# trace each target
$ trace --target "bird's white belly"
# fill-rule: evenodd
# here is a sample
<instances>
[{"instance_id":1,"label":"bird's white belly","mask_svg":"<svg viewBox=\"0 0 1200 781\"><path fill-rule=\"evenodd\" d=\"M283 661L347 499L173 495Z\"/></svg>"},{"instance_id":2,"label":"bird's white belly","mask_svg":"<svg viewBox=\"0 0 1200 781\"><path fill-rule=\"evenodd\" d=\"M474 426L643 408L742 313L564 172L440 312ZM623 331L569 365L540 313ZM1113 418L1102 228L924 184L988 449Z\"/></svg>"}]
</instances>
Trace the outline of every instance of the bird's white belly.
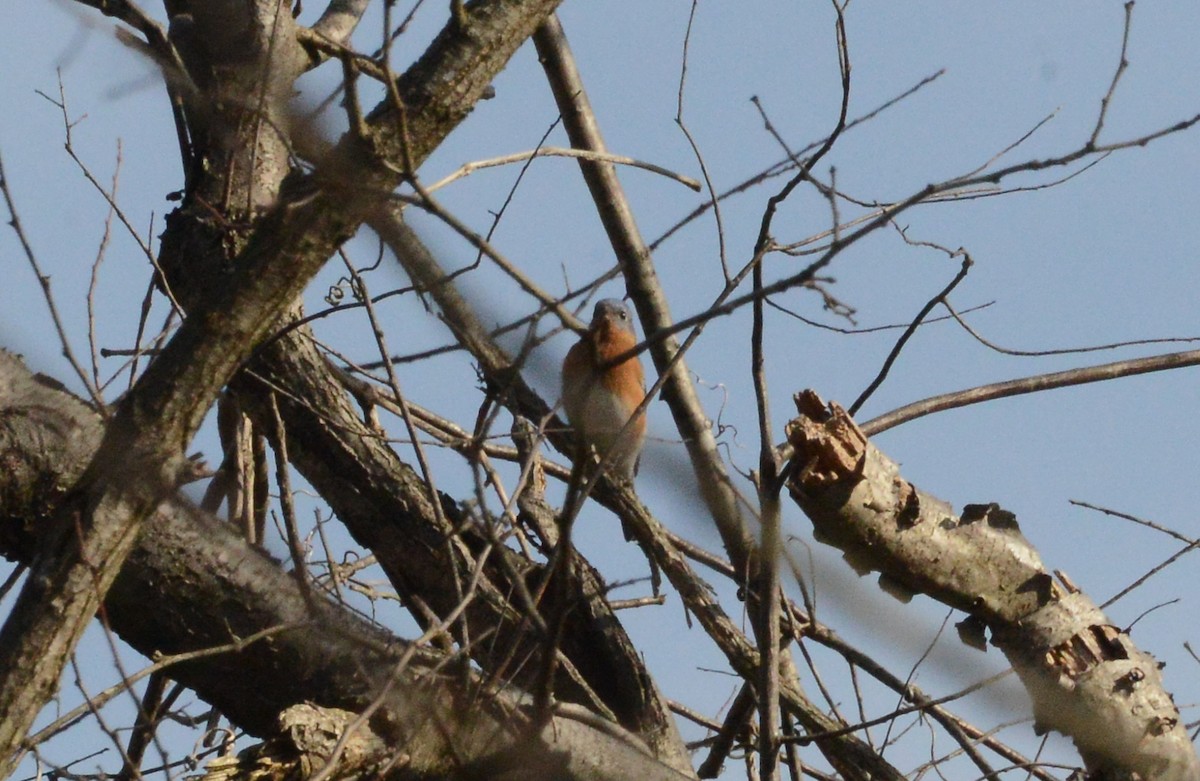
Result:
<instances>
[{"instance_id":1,"label":"bird's white belly","mask_svg":"<svg viewBox=\"0 0 1200 781\"><path fill-rule=\"evenodd\" d=\"M582 419L578 426L583 429L584 438L593 444L599 452L604 453L611 449L616 442L618 435L628 420L630 411L615 395L608 392L598 383L589 394L585 404L581 405Z\"/></svg>"}]
</instances>

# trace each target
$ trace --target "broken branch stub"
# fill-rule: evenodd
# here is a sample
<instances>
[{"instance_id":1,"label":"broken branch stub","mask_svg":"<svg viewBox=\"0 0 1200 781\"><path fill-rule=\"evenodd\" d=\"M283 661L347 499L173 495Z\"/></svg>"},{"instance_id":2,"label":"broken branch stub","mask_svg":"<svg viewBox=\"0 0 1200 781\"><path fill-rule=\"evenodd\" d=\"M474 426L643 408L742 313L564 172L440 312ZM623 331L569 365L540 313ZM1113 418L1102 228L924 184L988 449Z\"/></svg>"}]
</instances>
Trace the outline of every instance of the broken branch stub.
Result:
<instances>
[{"instance_id":1,"label":"broken branch stub","mask_svg":"<svg viewBox=\"0 0 1200 781\"><path fill-rule=\"evenodd\" d=\"M1128 634L1115 627L1088 597L1066 582L1057 581L1045 568L1034 546L1021 534L1014 515L993 504L968 505L956 516L948 503L923 492L902 477L898 465L872 445L845 410L807 390L795 395L798 416L786 426L788 440L795 451L786 483L794 500L812 521L816 539L839 548L856 572L877 571L887 592L904 595L922 593L969 614L960 627L960 637L981 640L980 623L991 632L991 642L1007 656L1032 699L1036 730L1054 729L1073 738L1088 770L1173 780L1200 779L1200 765L1153 658L1136 648Z\"/></svg>"}]
</instances>

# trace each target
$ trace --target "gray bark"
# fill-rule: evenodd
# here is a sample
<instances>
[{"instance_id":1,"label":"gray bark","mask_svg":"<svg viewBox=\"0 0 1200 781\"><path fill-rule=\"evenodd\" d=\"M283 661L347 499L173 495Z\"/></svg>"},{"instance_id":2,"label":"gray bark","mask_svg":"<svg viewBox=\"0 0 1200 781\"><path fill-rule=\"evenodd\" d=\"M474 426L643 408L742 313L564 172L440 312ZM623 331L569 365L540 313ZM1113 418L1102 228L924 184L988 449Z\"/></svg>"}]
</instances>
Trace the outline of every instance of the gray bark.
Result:
<instances>
[{"instance_id":1,"label":"gray bark","mask_svg":"<svg viewBox=\"0 0 1200 781\"><path fill-rule=\"evenodd\" d=\"M961 515L954 514L947 503L921 491L901 476L899 466L873 446L844 410L832 403L828 408L808 390L796 396L799 416L788 425L789 443L796 449L788 486L795 501L812 520L817 539L839 548L859 574L878 570L884 588L902 597L920 592L969 614L959 629L964 640L983 649L984 627L1018 674L1033 701L1036 730L1057 730L1073 739L1088 770L1100 778L1133 778L1190 781L1200 777L1200 762L1153 658L1136 647L1127 633L1112 624L1088 598L1060 574L1058 581L1047 571L1033 545L1021 534L1014 516L995 505L967 505Z\"/></svg>"},{"instance_id":2,"label":"gray bark","mask_svg":"<svg viewBox=\"0 0 1200 781\"><path fill-rule=\"evenodd\" d=\"M170 666L167 672L216 706L237 726L257 735L275 735L281 713L301 702L358 713L373 705L379 706L369 728L382 742L379 755L360 764L374 768L403 754L395 773L415 773L436 778L472 769L498 777L544 777L604 781L632 778L672 781L688 777L655 760L640 742L614 725L608 729L567 716L556 716L540 730L529 727L525 695L516 689L487 687L478 679L440 673L453 659L426 649L416 649L327 600L306 601L294 578L259 549L248 544L233 526L205 514L177 495L166 498L148 522L104 602L108 624L128 643L148 657L203 651L269 631L269 637L244 643L236 651L202 656ZM59 502L88 464L104 433L100 417L54 382L31 374L17 357L0 350L0 512L0 555L26 564L37 555Z\"/></svg>"}]
</instances>

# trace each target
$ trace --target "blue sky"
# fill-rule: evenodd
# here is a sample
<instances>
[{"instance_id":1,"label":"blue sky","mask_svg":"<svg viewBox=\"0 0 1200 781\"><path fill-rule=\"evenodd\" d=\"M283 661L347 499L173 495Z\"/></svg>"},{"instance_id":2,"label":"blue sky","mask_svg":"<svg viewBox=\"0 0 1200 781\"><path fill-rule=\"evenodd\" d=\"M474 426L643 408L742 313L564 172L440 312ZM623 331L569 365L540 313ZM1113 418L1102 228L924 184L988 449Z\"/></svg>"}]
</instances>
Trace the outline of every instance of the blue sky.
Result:
<instances>
[{"instance_id":1,"label":"blue sky","mask_svg":"<svg viewBox=\"0 0 1200 781\"><path fill-rule=\"evenodd\" d=\"M860 116L940 70L944 74L905 101L847 134L815 173L861 199L890 201L985 164L1050 116L1003 164L1064 154L1086 142L1118 62L1125 8L1119 3L854 1L846 16L853 80L850 117ZM1050 568L1063 570L1101 602L1178 548L1164 536L1069 505L1072 498L1146 517L1189 535L1200 534L1195 512L1196 370L1188 369L989 403L920 419L876 438L915 484L956 505L994 501L1013 511ZM1196 130L1115 154L1076 178L1049 189L911 209L898 219L911 238L969 250L976 265L951 298L959 309L995 302L969 317L974 328L1006 347L1035 350L1200 334L1195 311L1199 145ZM182 178L166 101L153 68L115 40L110 23L91 10L62 1L12 4L0 33L0 150L27 234L48 274L75 350L86 357L88 272L104 232L105 206L64 151L63 116L34 90L58 97L57 68L68 100L74 150L102 183L111 181L120 143L119 201L144 241L154 240ZM717 189L723 191L784 157L749 99L757 96L775 128L795 148L822 137L834 123L840 93L828 3L701 2L690 42L683 114ZM691 5L681 0L566 2L560 14L611 150L698 177L700 168L675 119L683 38ZM573 162L555 158L533 164L493 238L500 250L555 293L610 268L612 255ZM1134 138L1200 113L1200 88L1195 79L1200 7L1144 3L1135 8L1126 69L1107 113L1101 143ZM850 572L833 550L812 542L808 522L793 507L784 518L797 557L816 582L820 618L903 674L932 641L947 610L921 598L902 606ZM1185 344L1040 358L997 355L949 322L920 329L860 416L863 420L925 396L1005 379L1189 347ZM815 329L770 311L768 373L779 441L794 392L807 387L847 406L871 380L896 339L897 331L848 336ZM864 327L906 322L955 274L959 263L934 250L910 247L894 231L875 234L834 261L828 287ZM426 183L466 162L533 148L558 115L530 46L496 79L496 99L482 103L423 168ZM670 598L667 605L623 615L667 694L712 715L734 688L715 649ZM749 368L749 312L712 322L688 358L711 416L730 426L722 436L736 467L746 471L758 460ZM1187 558L1111 608L1112 622L1124 626L1151 607L1179 598L1138 623L1134 640L1167 663L1166 679L1188 721L1196 720L1200 675L1182 645L1194 635L1194 563ZM32 365L78 387L61 358L43 300L10 230L0 231L0 344L25 354ZM637 488L668 527L715 550L720 544L695 501L664 404L650 408L652 437ZM677 319L703 311L722 286L715 224L701 219L664 244L655 257ZM148 277L147 261L124 231L114 227L94 298L100 346L128 347ZM470 364L450 357L421 370L401 368L401 382L412 399L469 425L479 398L445 389L475 386ZM654 239L699 203L702 196L644 170L620 174L645 236ZM944 695L1003 666L997 651L980 654L960 646L950 631L916 675L927 692ZM476 173L439 193L444 205L473 227L485 231L517 174L510 166ZM613 580L643 575L644 565L602 513L590 512L580 526L578 546ZM749 258L765 200L779 185L777 180L722 205L728 263L736 269ZM779 213L773 233L780 242L797 241L829 227L828 202L800 188ZM384 309L406 353L446 342L447 334L406 297ZM508 283L486 267L463 280L496 322L530 310ZM984 727L1024 716L1023 696L1011 680L962 705ZM361 316L322 322L318 334L365 361L372 352ZM560 334L533 355L531 378L550 400L557 396L556 367L571 340ZM445 13L437 3L424 10L394 53L400 67L420 52ZM432 220L413 220L450 268L473 261L471 250ZM807 317L845 328L811 291L789 291L775 301ZM339 74L327 66L301 82L301 103L319 101ZM332 263L309 291L310 310L343 273ZM98 681L111 673L106 650L93 649L87 666ZM806 260L775 255L767 273L783 277ZM1037 750L1028 722L1010 731L1022 751ZM891 758L905 768L923 761L917 749L902 745ZM358 35L363 50L376 46L378 19L370 18ZM822 659L847 704L843 665ZM361 239L350 245L357 262L369 263L374 245ZM1011 184L1034 185L1060 178L1056 173L1019 176ZM394 267L375 277L376 286L404 284ZM335 111L326 121L330 134L343 123ZM208 431L195 446L214 452ZM454 457L443 468L466 475ZM560 129L548 143L567 145Z\"/></svg>"}]
</instances>

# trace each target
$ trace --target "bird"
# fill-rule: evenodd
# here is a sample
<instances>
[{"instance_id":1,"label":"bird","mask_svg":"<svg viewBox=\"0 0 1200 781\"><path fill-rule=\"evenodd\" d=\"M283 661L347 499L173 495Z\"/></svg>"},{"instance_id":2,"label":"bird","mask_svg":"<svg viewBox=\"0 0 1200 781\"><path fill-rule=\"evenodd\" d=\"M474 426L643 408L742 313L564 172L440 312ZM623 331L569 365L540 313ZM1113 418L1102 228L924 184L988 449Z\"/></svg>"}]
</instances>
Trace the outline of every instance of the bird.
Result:
<instances>
[{"instance_id":1,"label":"bird","mask_svg":"<svg viewBox=\"0 0 1200 781\"><path fill-rule=\"evenodd\" d=\"M562 405L581 445L596 450L610 476L632 482L636 473L646 430L644 410L630 423L631 419L646 395L643 367L636 355L614 364L610 360L637 344L630 311L622 301L610 298L597 301L589 328L567 353L562 366Z\"/></svg>"}]
</instances>

